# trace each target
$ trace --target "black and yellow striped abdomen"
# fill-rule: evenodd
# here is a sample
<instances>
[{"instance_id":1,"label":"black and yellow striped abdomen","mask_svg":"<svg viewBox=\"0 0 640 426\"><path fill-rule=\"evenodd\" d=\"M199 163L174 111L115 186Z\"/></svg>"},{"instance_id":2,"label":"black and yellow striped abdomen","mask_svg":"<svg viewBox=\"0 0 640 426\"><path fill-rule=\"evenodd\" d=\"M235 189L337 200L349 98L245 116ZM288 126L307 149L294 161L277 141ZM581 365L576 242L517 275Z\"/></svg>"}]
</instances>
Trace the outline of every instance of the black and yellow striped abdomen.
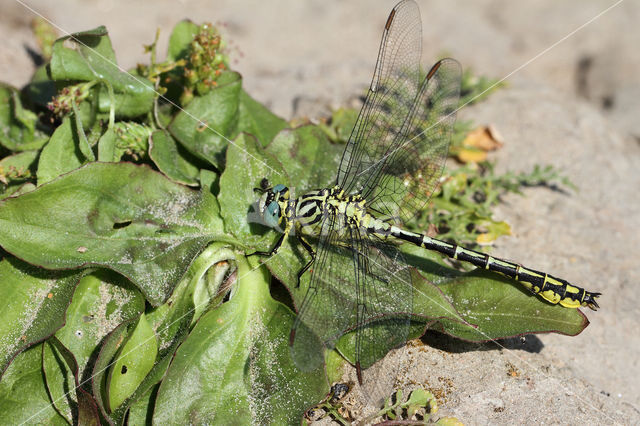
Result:
<instances>
[{"instance_id":1,"label":"black and yellow striped abdomen","mask_svg":"<svg viewBox=\"0 0 640 426\"><path fill-rule=\"evenodd\" d=\"M564 280L543 272L527 268L519 264L493 257L489 255L435 239L424 235L408 232L392 226L392 236L428 249L437 251L457 260L468 262L480 268L496 272L509 278L516 280L533 293L554 304L558 304L568 308L588 307L594 310L599 307L595 300L601 293L590 292L580 287L575 286Z\"/></svg>"}]
</instances>

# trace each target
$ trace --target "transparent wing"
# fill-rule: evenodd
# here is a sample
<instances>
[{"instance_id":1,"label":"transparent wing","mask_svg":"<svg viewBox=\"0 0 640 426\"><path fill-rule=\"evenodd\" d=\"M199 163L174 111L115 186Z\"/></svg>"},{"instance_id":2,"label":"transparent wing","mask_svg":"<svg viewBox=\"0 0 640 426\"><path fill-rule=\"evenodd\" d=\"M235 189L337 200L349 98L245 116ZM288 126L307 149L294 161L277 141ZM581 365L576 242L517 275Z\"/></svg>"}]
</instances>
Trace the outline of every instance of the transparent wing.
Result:
<instances>
[{"instance_id":1,"label":"transparent wing","mask_svg":"<svg viewBox=\"0 0 640 426\"><path fill-rule=\"evenodd\" d=\"M316 258L311 270L311 279L292 329L290 342L292 357L297 367L304 371L312 370L323 362L323 348L335 348L336 341L345 331L356 323L356 299L353 283L355 279L353 251L348 241L343 241L343 233L338 231L341 227L331 215L323 219L320 236L316 252Z\"/></svg>"},{"instance_id":2,"label":"transparent wing","mask_svg":"<svg viewBox=\"0 0 640 426\"><path fill-rule=\"evenodd\" d=\"M383 358L389 351L400 346L406 342L410 328L410 315L413 309L413 290L409 268L397 247L372 236L367 239L354 235L360 231L352 228L352 239L358 266L358 290L357 323L355 331L355 356L358 379L364 392L373 402L377 403L390 394L396 380L399 364L393 360L388 361Z\"/></svg>"},{"instance_id":3,"label":"transparent wing","mask_svg":"<svg viewBox=\"0 0 640 426\"><path fill-rule=\"evenodd\" d=\"M414 105L401 130L401 135L378 161L378 167L372 167L367 173L363 173L362 194L371 208L387 216L406 221L412 218L426 204L438 184L448 152L459 96L461 72L458 62L451 59L444 59L435 64L424 81Z\"/></svg>"},{"instance_id":4,"label":"transparent wing","mask_svg":"<svg viewBox=\"0 0 640 426\"><path fill-rule=\"evenodd\" d=\"M422 30L418 6L412 1L402 1L394 7L388 18L383 34L372 81L366 98L344 152L337 178L337 184L343 188L358 191L362 189L363 171L373 167L375 163L393 143L400 131L403 123L413 105L420 81L419 73L422 41ZM362 142L369 142L370 146L363 150Z\"/></svg>"},{"instance_id":5,"label":"transparent wing","mask_svg":"<svg viewBox=\"0 0 640 426\"><path fill-rule=\"evenodd\" d=\"M323 361L322 354L324 348L334 348L339 338L351 331L347 339L340 342L339 350L349 358L355 360L359 380L366 393L374 400L388 394L396 376L387 367L382 374L376 363L384 357L387 352L405 342L409 331L409 314L412 310L413 298L409 270L397 248L378 239L370 240L356 228L345 227L343 223L333 218L326 218L316 254L316 259L308 289L293 327L291 337L291 350L294 361L299 368L306 370L314 368Z\"/></svg>"},{"instance_id":6,"label":"transparent wing","mask_svg":"<svg viewBox=\"0 0 640 426\"><path fill-rule=\"evenodd\" d=\"M425 77L420 70L421 36L421 25L418 7L413 1L403 1L393 9L385 27L373 79L366 99L344 152L338 175L337 183L349 193L359 192L369 203L370 207L388 216L406 221L415 215L429 199L437 184L447 153L459 95L461 73L459 64L455 60L445 59L435 64Z\"/></svg>"}]
</instances>

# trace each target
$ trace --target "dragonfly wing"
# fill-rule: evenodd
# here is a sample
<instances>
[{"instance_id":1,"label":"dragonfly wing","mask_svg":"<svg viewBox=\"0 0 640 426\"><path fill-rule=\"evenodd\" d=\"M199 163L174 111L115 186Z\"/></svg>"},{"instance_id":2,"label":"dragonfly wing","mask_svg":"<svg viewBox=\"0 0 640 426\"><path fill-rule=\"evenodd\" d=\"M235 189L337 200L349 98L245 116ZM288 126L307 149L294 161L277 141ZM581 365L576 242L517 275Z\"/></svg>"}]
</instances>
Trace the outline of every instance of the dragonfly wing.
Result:
<instances>
[{"instance_id":1,"label":"dragonfly wing","mask_svg":"<svg viewBox=\"0 0 640 426\"><path fill-rule=\"evenodd\" d=\"M421 35L421 25L418 7L413 1L403 1L394 8L385 27L372 83L345 150L340 167L337 183L349 193L359 192L369 203L370 207L388 216L406 221L415 215L429 199L438 182L448 150L458 100L461 75L460 66L455 60L445 59L439 62L426 74L420 71Z\"/></svg>"},{"instance_id":2,"label":"dragonfly wing","mask_svg":"<svg viewBox=\"0 0 640 426\"><path fill-rule=\"evenodd\" d=\"M393 145L400 134L402 126L412 107L419 88L420 80L420 63L422 39L422 29L418 6L412 1L401 1L392 11L385 26L372 81L365 101L344 151L336 183L349 192L362 191L368 175L380 169L378 162Z\"/></svg>"},{"instance_id":3,"label":"dragonfly wing","mask_svg":"<svg viewBox=\"0 0 640 426\"><path fill-rule=\"evenodd\" d=\"M328 216L323 219L320 236L316 252L316 258L311 271L311 276L305 296L299 307L297 316L291 332L290 345L293 359L298 368L305 371L311 370L324 361L322 349L335 347L336 341L345 331L356 323L356 298L353 282L355 275L353 251L348 240L344 238L342 227L334 216Z\"/></svg>"},{"instance_id":4,"label":"dragonfly wing","mask_svg":"<svg viewBox=\"0 0 640 426\"><path fill-rule=\"evenodd\" d=\"M357 317L355 335L355 355L358 380L366 395L374 402L379 402L384 396L389 396L396 379L399 363L384 358L389 351L400 346L406 342L410 329L410 316L413 305L413 288L411 282L410 270L406 263L402 254L395 245L389 244L374 236L365 239L355 235L359 230L351 229L354 245L358 276L357 285Z\"/></svg>"},{"instance_id":5,"label":"dragonfly wing","mask_svg":"<svg viewBox=\"0 0 640 426\"><path fill-rule=\"evenodd\" d=\"M323 362L323 348L335 348L338 341L345 333L354 332L337 348L355 361L360 382L368 395L382 395L388 393L392 383L385 385L375 364L384 357L387 352L405 342L409 331L409 315L412 311L413 296L409 269L397 248L373 236L369 239L356 228L347 227L335 217L328 217L324 220L309 284L291 332L291 351L294 362L302 370L311 370ZM384 376L396 378L387 368Z\"/></svg>"},{"instance_id":6,"label":"dragonfly wing","mask_svg":"<svg viewBox=\"0 0 640 426\"><path fill-rule=\"evenodd\" d=\"M381 163L378 170L364 181L362 193L371 208L389 217L394 217L406 222L424 207L436 188L447 156L459 98L461 71L459 63L452 59L443 59L434 65L425 78L411 110L394 145L377 161Z\"/></svg>"}]
</instances>

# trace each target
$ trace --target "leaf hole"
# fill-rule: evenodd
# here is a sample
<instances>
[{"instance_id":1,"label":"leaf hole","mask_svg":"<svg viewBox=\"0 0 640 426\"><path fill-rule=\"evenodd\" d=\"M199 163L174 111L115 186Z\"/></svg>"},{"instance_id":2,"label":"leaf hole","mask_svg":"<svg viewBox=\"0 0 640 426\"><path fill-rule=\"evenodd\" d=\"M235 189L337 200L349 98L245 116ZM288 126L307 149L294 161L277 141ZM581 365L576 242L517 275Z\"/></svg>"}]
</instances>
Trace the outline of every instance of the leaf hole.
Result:
<instances>
[{"instance_id":1,"label":"leaf hole","mask_svg":"<svg viewBox=\"0 0 640 426\"><path fill-rule=\"evenodd\" d=\"M128 226L133 222L129 220L130 221L116 222L113 225L113 229L119 229L124 228Z\"/></svg>"},{"instance_id":2,"label":"leaf hole","mask_svg":"<svg viewBox=\"0 0 640 426\"><path fill-rule=\"evenodd\" d=\"M126 365L123 365L121 368L121 374L126 374L128 369L127 369Z\"/></svg>"}]
</instances>

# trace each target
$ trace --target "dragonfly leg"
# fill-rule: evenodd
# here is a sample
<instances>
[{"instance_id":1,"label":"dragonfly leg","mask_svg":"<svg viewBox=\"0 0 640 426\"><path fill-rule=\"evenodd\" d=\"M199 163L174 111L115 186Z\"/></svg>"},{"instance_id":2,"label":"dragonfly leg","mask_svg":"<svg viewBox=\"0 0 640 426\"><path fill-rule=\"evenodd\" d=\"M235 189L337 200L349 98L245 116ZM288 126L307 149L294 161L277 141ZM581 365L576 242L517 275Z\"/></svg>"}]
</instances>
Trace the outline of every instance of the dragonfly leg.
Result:
<instances>
[{"instance_id":1,"label":"dragonfly leg","mask_svg":"<svg viewBox=\"0 0 640 426\"><path fill-rule=\"evenodd\" d=\"M314 262L316 253L308 242L301 236L299 236L298 239L302 245L309 254L311 258L303 268L301 268L297 275L297 279L296 288L299 288L302 275L309 269Z\"/></svg>"},{"instance_id":2,"label":"dragonfly leg","mask_svg":"<svg viewBox=\"0 0 640 426\"><path fill-rule=\"evenodd\" d=\"M247 256L259 255L260 256L271 256L277 253L281 246L284 240L288 234L284 232L269 251L258 251L248 254Z\"/></svg>"}]
</instances>

